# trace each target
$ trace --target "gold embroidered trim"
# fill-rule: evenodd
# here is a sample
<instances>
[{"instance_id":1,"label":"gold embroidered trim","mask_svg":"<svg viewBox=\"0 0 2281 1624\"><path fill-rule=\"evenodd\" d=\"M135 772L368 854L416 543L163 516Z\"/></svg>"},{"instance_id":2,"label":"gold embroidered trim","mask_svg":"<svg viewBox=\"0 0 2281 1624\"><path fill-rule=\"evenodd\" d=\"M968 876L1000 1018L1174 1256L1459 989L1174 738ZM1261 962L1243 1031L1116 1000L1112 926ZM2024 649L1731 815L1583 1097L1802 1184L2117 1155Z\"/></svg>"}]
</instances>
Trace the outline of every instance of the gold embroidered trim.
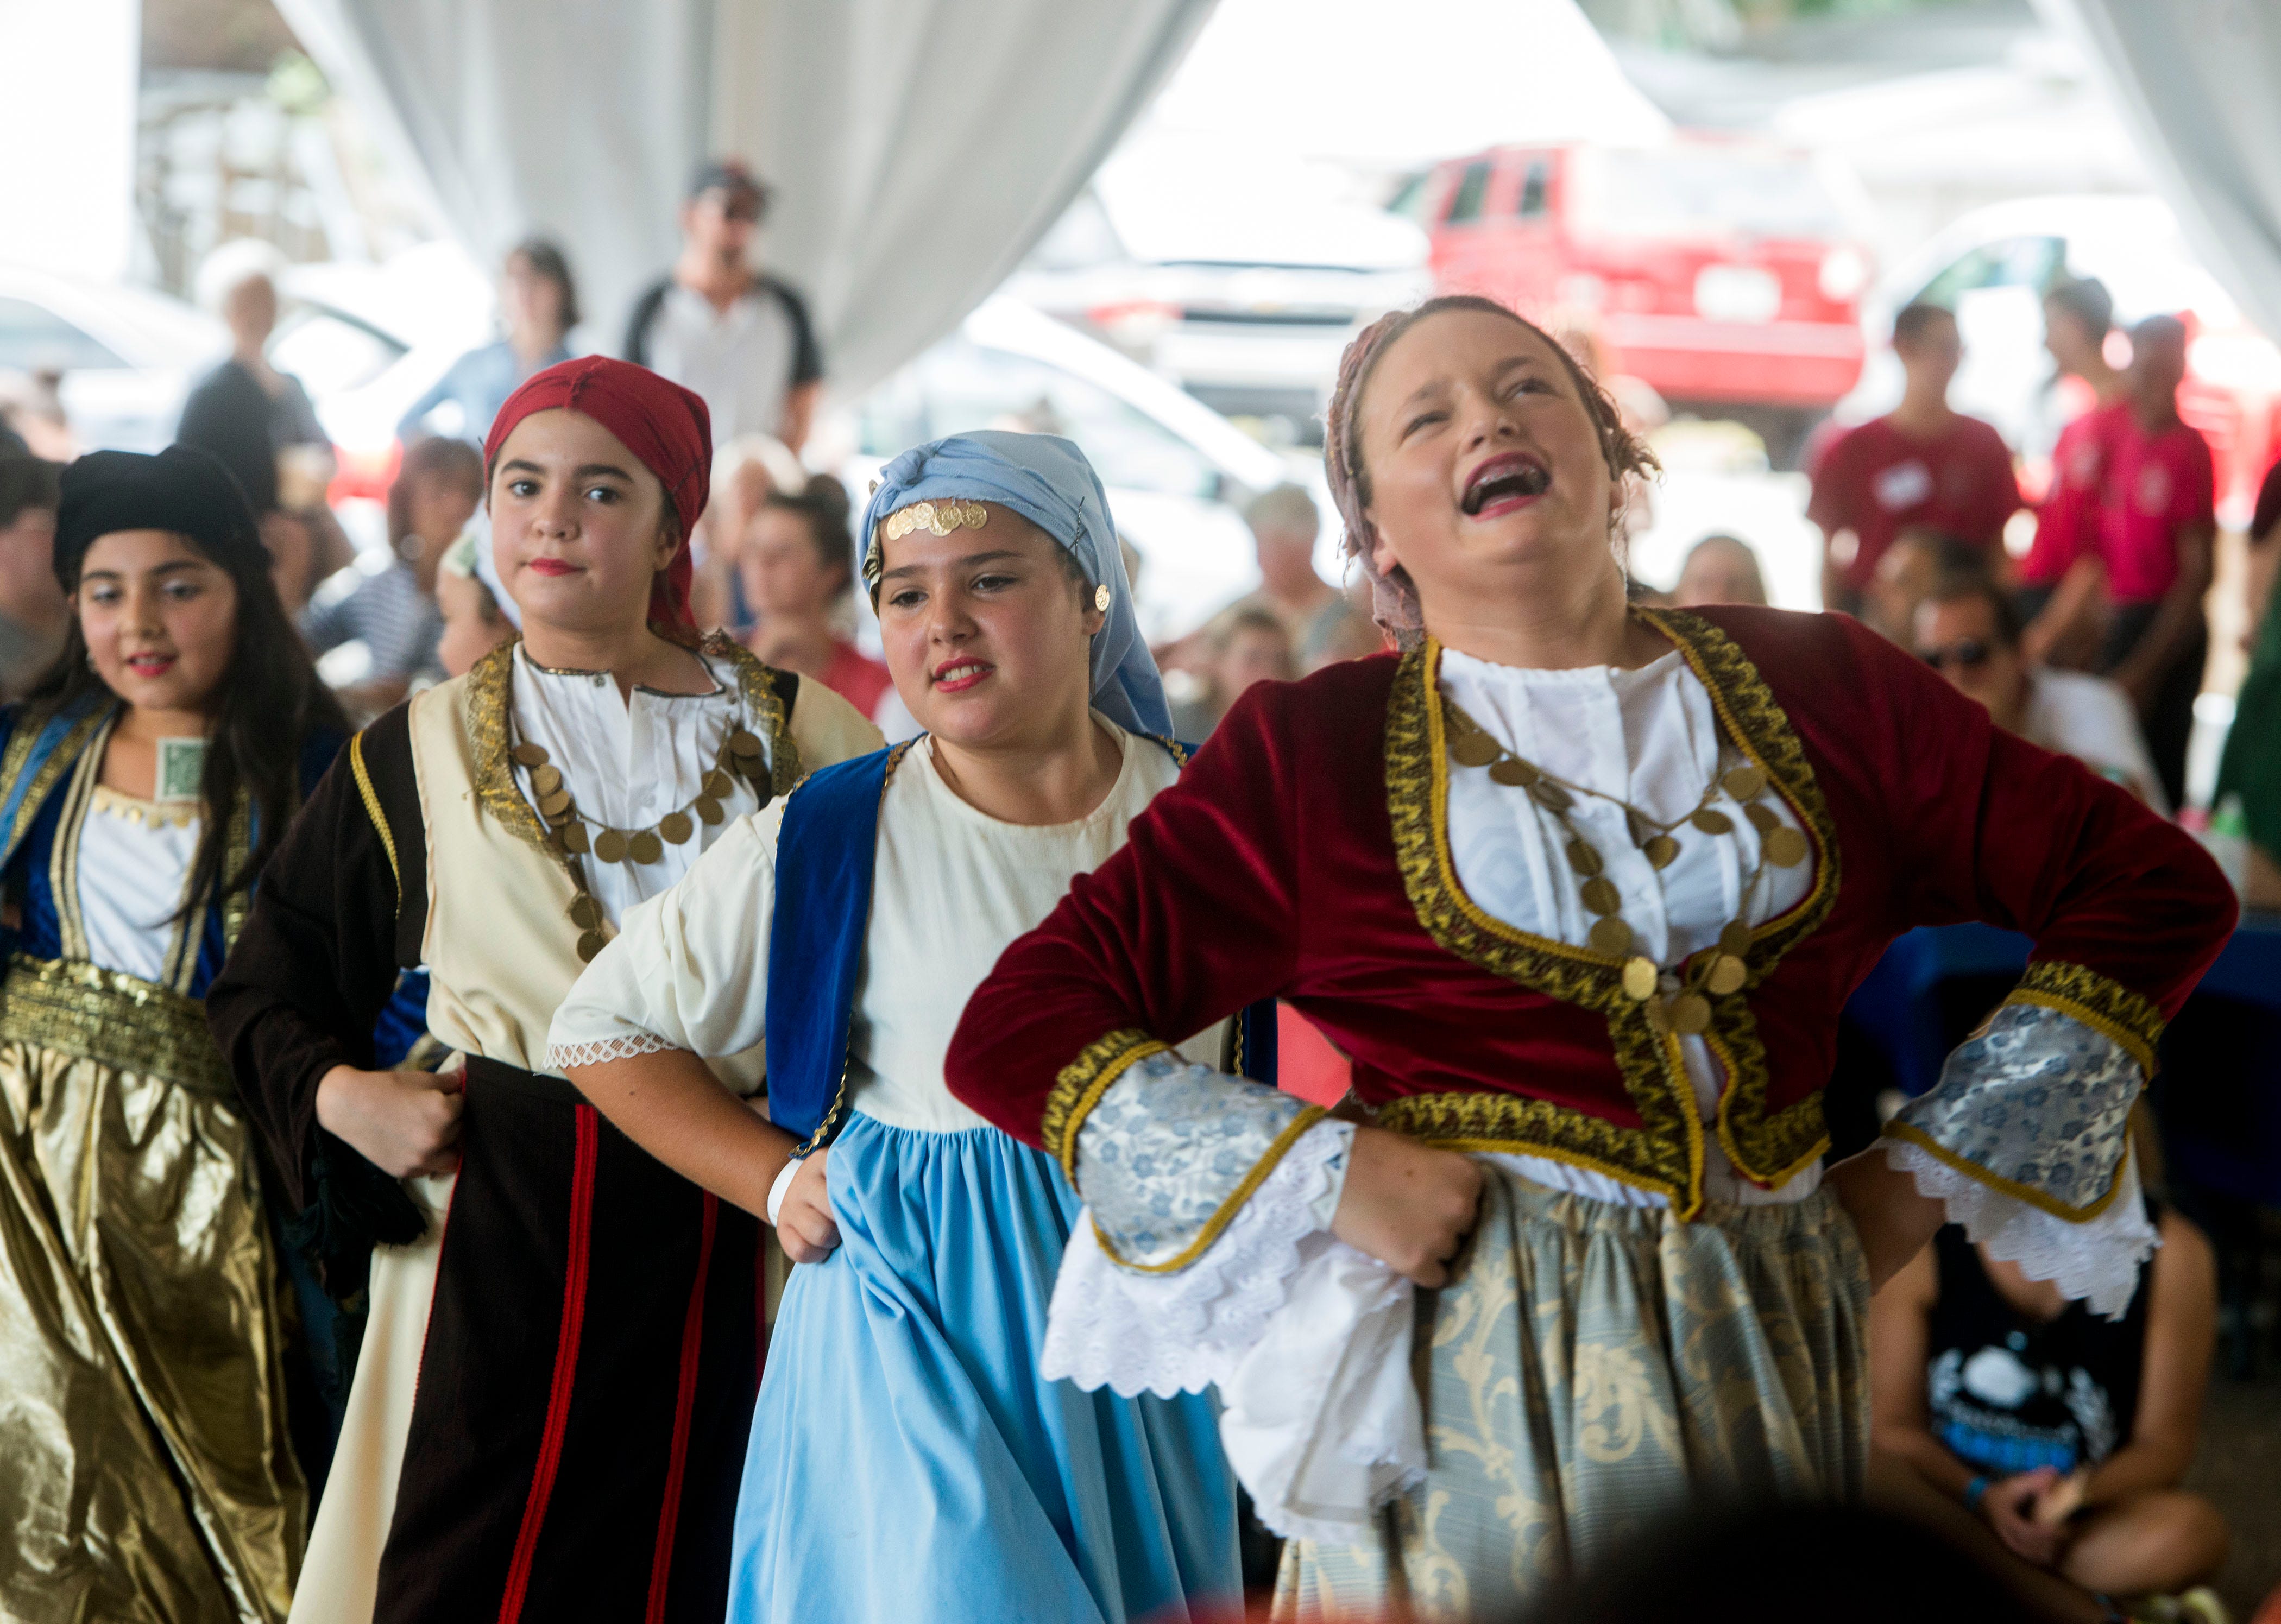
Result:
<instances>
[{"instance_id":1,"label":"gold embroidered trim","mask_svg":"<svg viewBox=\"0 0 2281 1624\"><path fill-rule=\"evenodd\" d=\"M99 783L95 786L90 803L92 812L118 817L130 824L155 828L174 827L188 828L197 824L202 808L197 802L188 800L161 802L136 797Z\"/></svg>"},{"instance_id":2,"label":"gold embroidered trim","mask_svg":"<svg viewBox=\"0 0 2281 1624\"><path fill-rule=\"evenodd\" d=\"M2049 960L2033 962L2006 1002L2041 1006L2062 1013L2107 1036L2131 1055L2150 1078L2156 1068L2156 1051L2166 1025L2156 1004L2107 977L2079 963Z\"/></svg>"},{"instance_id":3,"label":"gold embroidered trim","mask_svg":"<svg viewBox=\"0 0 2281 1624\"><path fill-rule=\"evenodd\" d=\"M99 705L73 725L42 764L19 804L15 816L0 844L0 865L12 859L58 782L74 764L94 734L112 722L120 707L115 702ZM30 727L19 721L0 761L0 793L13 785L24 771L44 724L44 721Z\"/></svg>"},{"instance_id":4,"label":"gold embroidered trim","mask_svg":"<svg viewBox=\"0 0 2281 1624\"><path fill-rule=\"evenodd\" d=\"M847 1048L843 1054L842 1066L832 1101L814 1132L792 1151L796 1160L830 1144L846 1111L854 1038L854 1022L850 1018ZM880 793L882 801L896 770L916 739L893 746L885 766Z\"/></svg>"},{"instance_id":5,"label":"gold embroidered trim","mask_svg":"<svg viewBox=\"0 0 2281 1624\"><path fill-rule=\"evenodd\" d=\"M1640 1168L1636 1143L1642 1133L1584 1112L1530 1096L1481 1092L1441 1092L1398 1097L1376 1109L1375 1125L1439 1148L1534 1155L1608 1176L1623 1183L1662 1194L1677 1206L1685 1201L1685 1187Z\"/></svg>"},{"instance_id":6,"label":"gold embroidered trim","mask_svg":"<svg viewBox=\"0 0 2281 1624\"><path fill-rule=\"evenodd\" d=\"M1109 1033L1089 1045L1059 1073L1046 1102L1040 1122L1040 1138L1047 1153L1054 1157L1074 1184L1078 1133L1106 1089L1134 1063L1150 1055L1168 1052L1170 1047L1140 1029L1121 1029Z\"/></svg>"},{"instance_id":7,"label":"gold embroidered trim","mask_svg":"<svg viewBox=\"0 0 2281 1624\"><path fill-rule=\"evenodd\" d=\"M772 798L786 794L806 776L800 754L791 731L789 716L773 684L774 670L738 643L717 632L704 643L703 653L728 659L736 673L741 696L751 711L768 723Z\"/></svg>"},{"instance_id":8,"label":"gold embroidered trim","mask_svg":"<svg viewBox=\"0 0 2281 1624\"><path fill-rule=\"evenodd\" d=\"M1645 1006L1623 994L1618 958L1515 929L1481 910L1465 893L1455 872L1447 834L1448 771L1442 707L1435 701L1441 647L1431 637L1401 661L1389 699L1386 738L1388 796L1397 865L1420 924L1443 949L1531 990L1600 1013L1607 1019L1614 1060L1643 1125L1623 1128L1586 1112L1544 1103L1497 1131L1524 1133L1533 1155L1550 1153L1668 1194L1682 1218L1701 1205L1702 1125L1677 1040L1655 1031ZM1719 1110L1719 1139L1740 1172L1761 1184L1777 1186L1821 1153L1820 1110L1789 1107L1769 1120L1764 1110L1768 1067L1746 997L1794 946L1821 926L1835 901L1838 880L1835 828L1798 740L1759 673L1731 639L1700 618L1682 612L1635 611L1674 643L1703 683L1728 735L1790 806L1816 852L1815 883L1799 905L1754 930L1744 989L1713 1000L1713 1035L1721 1045L1729 1080Z\"/></svg>"},{"instance_id":9,"label":"gold embroidered trim","mask_svg":"<svg viewBox=\"0 0 2281 1624\"><path fill-rule=\"evenodd\" d=\"M1194 1262L1218 1238L1236 1214L1302 1136L1327 1113L1323 1108L1310 1106L1301 1111L1274 1141L1242 1179L1207 1220L1194 1241L1173 1257L1158 1264L1138 1264L1124 1260L1096 1221L1094 1227L1096 1241L1110 1261L1135 1273L1159 1274L1176 1272Z\"/></svg>"},{"instance_id":10,"label":"gold embroidered trim","mask_svg":"<svg viewBox=\"0 0 2281 1624\"><path fill-rule=\"evenodd\" d=\"M510 641L488 653L470 669L465 680L465 718L472 753L475 785L483 807L507 830L543 852L576 884L568 856L554 847L545 827L515 785L507 752L507 718L512 692L513 653L519 641Z\"/></svg>"},{"instance_id":11,"label":"gold embroidered trim","mask_svg":"<svg viewBox=\"0 0 2281 1624\"><path fill-rule=\"evenodd\" d=\"M139 978L81 962L39 959L20 953L12 956L0 986L0 1036L130 1071L160 1077L197 1093L236 1103L238 1095L228 1067L211 1035L200 1001Z\"/></svg>"},{"instance_id":12,"label":"gold embroidered trim","mask_svg":"<svg viewBox=\"0 0 2281 1624\"><path fill-rule=\"evenodd\" d=\"M398 855L390 829L366 765L361 750L362 735L360 731L352 736L349 746L350 765L360 796L371 823L382 844L390 865L400 913L402 903L401 876Z\"/></svg>"},{"instance_id":13,"label":"gold embroidered trim","mask_svg":"<svg viewBox=\"0 0 2281 1624\"><path fill-rule=\"evenodd\" d=\"M1914 1125L1897 1119L1885 1123L1882 1133L1916 1146L1955 1171L1988 1187L2071 1223L2085 1223L2099 1216L2112 1204L2122 1187L2124 1163L2120 1157L2107 1189L2097 1201L2082 1207L2070 1206L2040 1189L2005 1178L1952 1152Z\"/></svg>"}]
</instances>

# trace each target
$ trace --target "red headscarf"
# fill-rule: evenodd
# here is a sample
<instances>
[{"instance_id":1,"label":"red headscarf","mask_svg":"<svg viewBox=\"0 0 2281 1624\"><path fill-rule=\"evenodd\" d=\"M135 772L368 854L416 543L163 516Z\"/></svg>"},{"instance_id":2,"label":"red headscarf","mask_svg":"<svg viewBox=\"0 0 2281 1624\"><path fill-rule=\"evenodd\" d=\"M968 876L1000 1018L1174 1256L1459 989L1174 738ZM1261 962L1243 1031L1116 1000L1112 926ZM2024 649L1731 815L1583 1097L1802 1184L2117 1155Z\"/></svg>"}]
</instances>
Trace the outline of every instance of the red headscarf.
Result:
<instances>
[{"instance_id":1,"label":"red headscarf","mask_svg":"<svg viewBox=\"0 0 2281 1624\"><path fill-rule=\"evenodd\" d=\"M487 479L506 439L524 417L557 407L585 414L610 431L660 480L679 527L680 542L667 568L653 579L648 618L666 630L693 638L695 630L689 603L693 567L690 535L708 499L712 454L709 414L700 397L641 366L602 356L589 356L556 364L532 375L506 399L491 429L484 448Z\"/></svg>"}]
</instances>

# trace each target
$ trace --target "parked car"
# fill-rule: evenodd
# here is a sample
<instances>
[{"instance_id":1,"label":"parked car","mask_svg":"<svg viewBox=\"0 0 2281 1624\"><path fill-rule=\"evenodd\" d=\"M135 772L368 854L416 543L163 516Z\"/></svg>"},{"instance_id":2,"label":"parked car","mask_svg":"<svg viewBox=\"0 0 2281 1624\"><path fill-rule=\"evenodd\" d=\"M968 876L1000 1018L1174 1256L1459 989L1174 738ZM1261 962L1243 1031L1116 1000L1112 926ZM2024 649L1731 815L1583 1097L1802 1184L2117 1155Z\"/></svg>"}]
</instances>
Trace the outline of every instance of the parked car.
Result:
<instances>
[{"instance_id":1,"label":"parked car","mask_svg":"<svg viewBox=\"0 0 2281 1624\"><path fill-rule=\"evenodd\" d=\"M1837 177L1806 154L1758 142L1689 136L1655 147L1503 147L1442 163L1415 181L1392 205L1427 226L1437 290L1487 294L1551 325L1590 331L1608 367L1649 383L1676 412L1741 420L1760 434L1776 467L1788 465L1811 427L1858 382L1864 353L1857 304L1872 275Z\"/></svg>"},{"instance_id":2,"label":"parked car","mask_svg":"<svg viewBox=\"0 0 2281 1624\"><path fill-rule=\"evenodd\" d=\"M1362 202L1333 195L1300 165L1230 164L1224 151L1185 161L1174 137L1156 137L1120 151L1001 290L1060 318L1230 415L1280 420L1291 437L1314 444L1342 349L1357 327L1429 292L1426 238L1414 226Z\"/></svg>"},{"instance_id":3,"label":"parked car","mask_svg":"<svg viewBox=\"0 0 2281 1624\"><path fill-rule=\"evenodd\" d=\"M2199 263L2167 205L2153 197L2090 196L2032 198L1991 205L1966 215L1891 268L1862 307L1872 351L1860 383L1836 411L1840 421L1858 422L1890 411L1901 397L1901 370L1886 340L1894 312L1912 302L1935 303L1955 311L1966 352L1950 395L1957 408L1991 421L2022 456L2025 485L2037 491L2047 484L2049 454L2061 424L2090 404L2087 391L2073 380L2060 381L2044 344L2042 295L2064 276L2097 276L2112 293L2120 326L2155 313L2181 314L2192 329L2187 376L2179 392L2180 414L2208 438L2215 460L2220 513L2230 525L2246 522L2275 449L2277 402L2281 402L2281 349L2249 324L2232 298Z\"/></svg>"},{"instance_id":4,"label":"parked car","mask_svg":"<svg viewBox=\"0 0 2281 1624\"><path fill-rule=\"evenodd\" d=\"M73 279L25 267L0 265L0 372L59 377L58 391L75 441L81 450L112 449L154 452L171 442L189 389L200 373L228 352L228 336L220 323L186 303L155 291Z\"/></svg>"},{"instance_id":5,"label":"parked car","mask_svg":"<svg viewBox=\"0 0 2281 1624\"><path fill-rule=\"evenodd\" d=\"M1249 496L1294 476L1286 460L1155 373L1096 341L1011 298L999 297L976 309L960 329L872 391L853 410L854 455L838 470L859 504L883 460L912 445L963 430L989 427L1057 433L1077 441L1102 477L1117 522L1143 561L1134 589L1141 627L1153 643L1184 635L1257 581L1254 545L1239 511ZM1318 505L1329 515L1328 493L1318 491Z\"/></svg>"}]
</instances>

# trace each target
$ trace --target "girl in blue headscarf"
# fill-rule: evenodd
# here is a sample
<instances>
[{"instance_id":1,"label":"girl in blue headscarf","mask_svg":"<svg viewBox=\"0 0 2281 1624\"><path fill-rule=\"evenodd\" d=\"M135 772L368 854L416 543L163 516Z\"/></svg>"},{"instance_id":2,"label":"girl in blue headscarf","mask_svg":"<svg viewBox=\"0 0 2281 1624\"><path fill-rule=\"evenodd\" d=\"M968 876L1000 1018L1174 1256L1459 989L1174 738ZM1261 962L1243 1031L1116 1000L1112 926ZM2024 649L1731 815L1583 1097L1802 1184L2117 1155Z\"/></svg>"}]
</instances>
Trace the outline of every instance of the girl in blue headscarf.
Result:
<instances>
[{"instance_id":1,"label":"girl in blue headscarf","mask_svg":"<svg viewBox=\"0 0 2281 1624\"><path fill-rule=\"evenodd\" d=\"M1067 887L1122 847L1127 825L1179 771L1162 688L1138 629L1103 490L1077 447L1054 437L977 431L908 451L886 468L864 518L865 569L898 692L927 731L913 743L827 769L723 835L675 890L632 910L554 1017L551 1058L615 1125L672 1167L773 1223L795 1264L776 1325L736 1514L734 1620L1176 1620L1240 1593L1233 1487L1205 1400L1088 1394L1039 1373L1048 1303L1078 1205L1063 1170L951 1099L942 1058L968 995L1007 944L1046 917ZM769 1121L730 1095L700 1061L766 1043ZM1183 1048L1261 1069L1249 1018L1206 1030Z\"/></svg>"}]
</instances>

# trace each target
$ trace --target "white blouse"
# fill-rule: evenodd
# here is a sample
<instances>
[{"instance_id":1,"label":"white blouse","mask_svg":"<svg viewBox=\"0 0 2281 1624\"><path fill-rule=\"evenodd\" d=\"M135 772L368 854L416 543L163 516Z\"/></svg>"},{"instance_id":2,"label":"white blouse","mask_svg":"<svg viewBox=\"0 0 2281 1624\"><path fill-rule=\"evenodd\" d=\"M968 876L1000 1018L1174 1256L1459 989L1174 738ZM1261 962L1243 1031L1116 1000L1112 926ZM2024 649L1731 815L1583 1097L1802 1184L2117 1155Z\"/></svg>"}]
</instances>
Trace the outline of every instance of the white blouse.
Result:
<instances>
[{"instance_id":1,"label":"white blouse","mask_svg":"<svg viewBox=\"0 0 2281 1624\"><path fill-rule=\"evenodd\" d=\"M90 799L77 849L77 901L90 963L156 983L165 976L175 926L172 916L180 907L199 836L200 819L97 785Z\"/></svg>"},{"instance_id":2,"label":"white blouse","mask_svg":"<svg viewBox=\"0 0 2281 1624\"><path fill-rule=\"evenodd\" d=\"M1078 822L1043 826L1007 824L977 810L953 792L937 771L929 739L917 741L897 765L882 800L871 910L850 1026L850 1106L890 1126L948 1133L987 1125L947 1090L942 1063L965 1003L1008 945L1045 920L1077 875L1095 870L1124 844L1127 825L1179 773L1169 753L1101 722L1115 734L1123 758L1117 780L1098 808ZM690 882L628 911L618 937L592 962L553 1017L548 1063L557 1069L664 1046L710 1056L742 1052L762 1041L777 847L784 810L780 804L737 821L691 872ZM1218 1064L1221 1025L1180 1047L1204 1063Z\"/></svg>"},{"instance_id":3,"label":"white blouse","mask_svg":"<svg viewBox=\"0 0 2281 1624\"><path fill-rule=\"evenodd\" d=\"M622 700L615 677L606 673L558 670L537 665L519 642L513 651L512 704L516 739L544 746L584 815L624 831L653 827L667 815L690 808L731 730L743 726L772 749L772 731L746 701L728 662L699 653L715 686L709 693L679 695L637 685ZM724 819L710 826L691 813L695 833L681 846L667 844L657 863L604 863L590 853L582 860L589 888L615 924L638 902L665 892L692 869L699 855L761 804L760 793L741 776L731 771L732 793L723 800ZM538 807L528 769L514 767L515 780L535 812Z\"/></svg>"},{"instance_id":4,"label":"white blouse","mask_svg":"<svg viewBox=\"0 0 2281 1624\"><path fill-rule=\"evenodd\" d=\"M1563 779L1628 801L1660 823L1681 819L1697 808L1706 785L1747 759L1721 734L1708 690L1676 649L1636 670L1604 666L1556 670L1511 668L1444 649L1440 668L1441 690L1506 749ZM1721 929L1739 915L1750 884L1748 921L1759 925L1799 904L1813 888L1813 861L1784 868L1759 862L1759 833L1722 788L1712 804L1729 816L1735 831L1711 837L1682 824L1677 858L1658 871L1632 839L1623 808L1593 795L1578 796L1567 816L1598 851L1641 952L1668 969L1715 942ZM1578 880L1564 854L1569 838L1560 821L1520 790L1495 783L1487 769L1449 763L1448 830L1458 880L1481 909L1515 929L1582 947L1597 917L1583 906ZM1498 1158L1539 1185L1622 1205L1667 1206L1666 1196L1552 1158L1515 1156ZM1820 1187L1818 1165L1769 1192L1737 1176L1713 1133L1705 1135L1705 1198L1745 1205L1801 1201ZM1700 1036L1680 1044L1705 1122L1714 1120L1724 1071ZM1790 827L1798 826L1794 811L1771 789L1759 800Z\"/></svg>"}]
</instances>

